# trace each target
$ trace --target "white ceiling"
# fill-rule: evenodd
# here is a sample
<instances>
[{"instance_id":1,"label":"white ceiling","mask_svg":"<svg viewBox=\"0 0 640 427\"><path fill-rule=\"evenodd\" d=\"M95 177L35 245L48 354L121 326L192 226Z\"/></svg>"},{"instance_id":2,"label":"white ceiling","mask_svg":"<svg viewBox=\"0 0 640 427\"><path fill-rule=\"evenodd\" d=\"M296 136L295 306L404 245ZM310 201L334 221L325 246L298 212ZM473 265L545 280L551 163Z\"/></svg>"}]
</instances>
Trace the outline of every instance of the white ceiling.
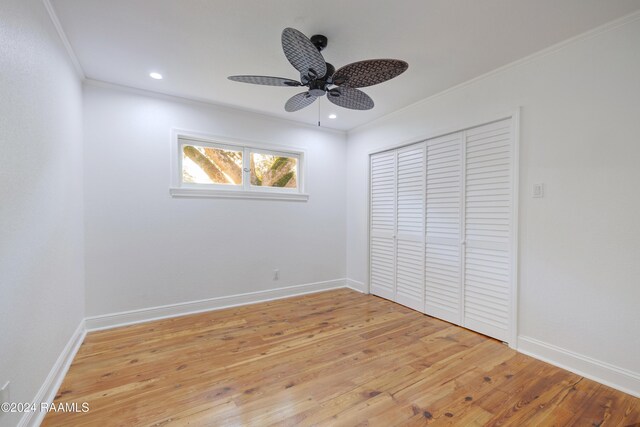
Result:
<instances>
[{"instance_id":1,"label":"white ceiling","mask_svg":"<svg viewBox=\"0 0 640 427\"><path fill-rule=\"evenodd\" d=\"M339 108L321 98L322 126L347 130L624 15L640 8L639 0L269 0L52 0L62 26L88 78L227 105L312 124L318 120L317 103L299 112L285 113L285 100L302 89L248 85L227 80L227 76L237 74L270 75L298 79L298 74L285 58L280 45L280 35L283 28L293 26L309 36L320 33L328 36L329 44L322 55L337 68L358 60L374 58L395 58L407 61L410 66L404 74L381 85L362 89L374 99L376 106L370 111L352 111ZM166 77L160 81L150 79L148 73L156 70ZM339 118L330 121L326 116L335 112Z\"/></svg>"}]
</instances>

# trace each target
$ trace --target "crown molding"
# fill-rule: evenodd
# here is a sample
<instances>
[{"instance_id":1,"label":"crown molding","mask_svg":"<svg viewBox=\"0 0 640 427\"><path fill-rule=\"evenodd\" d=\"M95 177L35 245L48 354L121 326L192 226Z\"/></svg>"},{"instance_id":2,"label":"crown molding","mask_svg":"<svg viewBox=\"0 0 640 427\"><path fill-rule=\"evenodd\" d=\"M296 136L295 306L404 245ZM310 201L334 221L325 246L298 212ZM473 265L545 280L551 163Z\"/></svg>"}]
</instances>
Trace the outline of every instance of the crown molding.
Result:
<instances>
[{"instance_id":1,"label":"crown molding","mask_svg":"<svg viewBox=\"0 0 640 427\"><path fill-rule=\"evenodd\" d=\"M384 115L354 127L347 131L348 135L363 129L369 126L388 119L421 105L427 104L433 100L470 85L478 81L484 80L512 69L529 63L541 58L555 53L573 45L628 24L640 20L640 10L631 13L582 33L550 46L534 53L463 82L403 107Z\"/></svg>"},{"instance_id":2,"label":"crown molding","mask_svg":"<svg viewBox=\"0 0 640 427\"><path fill-rule=\"evenodd\" d=\"M43 0L43 3L54 26L59 36L80 79L84 81L87 78L82 67L75 52L72 47L60 22L53 6L50 0Z\"/></svg>"},{"instance_id":3,"label":"crown molding","mask_svg":"<svg viewBox=\"0 0 640 427\"><path fill-rule=\"evenodd\" d=\"M264 120L279 122L298 127L342 136L346 137L346 131L327 127L321 127L311 124L288 119L273 115L226 104L218 103L202 98L192 97L171 93L154 91L95 79L85 78L83 83L88 86L111 89L168 101L219 109L229 111L234 111L255 116Z\"/></svg>"}]
</instances>

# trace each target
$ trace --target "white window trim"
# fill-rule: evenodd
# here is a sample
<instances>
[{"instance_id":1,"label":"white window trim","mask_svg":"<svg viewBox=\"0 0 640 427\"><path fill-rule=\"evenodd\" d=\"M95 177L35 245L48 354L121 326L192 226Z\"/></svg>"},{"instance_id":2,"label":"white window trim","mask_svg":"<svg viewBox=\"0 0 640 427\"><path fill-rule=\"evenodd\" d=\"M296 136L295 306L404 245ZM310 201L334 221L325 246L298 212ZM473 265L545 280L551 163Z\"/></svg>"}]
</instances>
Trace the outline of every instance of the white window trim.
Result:
<instances>
[{"instance_id":1,"label":"white window trim","mask_svg":"<svg viewBox=\"0 0 640 427\"><path fill-rule=\"evenodd\" d=\"M171 158L170 171L171 175L169 192L172 197L205 198L250 199L301 201L308 201L309 195L305 192L306 174L306 152L302 149L259 143L250 141L232 140L227 138L191 132L179 129L171 129ZM243 185L237 186L218 184L191 184L182 182L182 159L181 140L187 140L201 146L208 146L239 151L243 151ZM298 189L290 189L271 187L257 187L250 184L250 172L244 170L249 168L249 152L272 154L297 158L297 173Z\"/></svg>"}]
</instances>

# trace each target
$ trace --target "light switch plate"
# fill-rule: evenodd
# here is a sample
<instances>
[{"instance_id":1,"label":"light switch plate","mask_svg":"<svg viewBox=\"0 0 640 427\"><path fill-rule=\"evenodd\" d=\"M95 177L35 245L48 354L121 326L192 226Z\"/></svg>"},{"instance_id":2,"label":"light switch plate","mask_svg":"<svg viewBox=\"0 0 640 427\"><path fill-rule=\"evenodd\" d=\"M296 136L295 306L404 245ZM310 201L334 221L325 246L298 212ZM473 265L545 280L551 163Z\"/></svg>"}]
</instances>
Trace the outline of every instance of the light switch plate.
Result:
<instances>
[{"instance_id":1,"label":"light switch plate","mask_svg":"<svg viewBox=\"0 0 640 427\"><path fill-rule=\"evenodd\" d=\"M535 198L543 198L544 196L544 184L540 183L538 184L534 184L533 187L532 196Z\"/></svg>"}]
</instances>

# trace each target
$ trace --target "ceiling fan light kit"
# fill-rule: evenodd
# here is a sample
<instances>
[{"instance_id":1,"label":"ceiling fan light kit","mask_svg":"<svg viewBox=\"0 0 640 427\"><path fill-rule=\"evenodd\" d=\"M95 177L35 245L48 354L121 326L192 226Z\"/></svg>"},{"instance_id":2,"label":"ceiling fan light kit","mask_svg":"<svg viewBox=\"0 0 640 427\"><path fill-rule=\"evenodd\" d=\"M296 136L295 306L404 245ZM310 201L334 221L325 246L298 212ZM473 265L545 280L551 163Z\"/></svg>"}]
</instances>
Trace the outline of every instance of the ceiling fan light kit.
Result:
<instances>
[{"instance_id":1,"label":"ceiling fan light kit","mask_svg":"<svg viewBox=\"0 0 640 427\"><path fill-rule=\"evenodd\" d=\"M308 90L293 96L285 103L285 111L290 112L297 111L311 104L319 97L326 95L328 100L338 106L354 110L368 110L374 107L373 100L359 88L375 85L391 79L403 73L409 67L406 62L394 59L377 59L360 61L346 65L337 70L332 64L326 62L320 52L326 47L328 42L327 37L320 35L314 35L309 39L301 32L293 28L285 28L282 33L281 41L284 53L289 62L300 74L300 81L278 77L246 75L229 76L230 80L239 82L263 85L289 87L307 86Z\"/></svg>"}]
</instances>

